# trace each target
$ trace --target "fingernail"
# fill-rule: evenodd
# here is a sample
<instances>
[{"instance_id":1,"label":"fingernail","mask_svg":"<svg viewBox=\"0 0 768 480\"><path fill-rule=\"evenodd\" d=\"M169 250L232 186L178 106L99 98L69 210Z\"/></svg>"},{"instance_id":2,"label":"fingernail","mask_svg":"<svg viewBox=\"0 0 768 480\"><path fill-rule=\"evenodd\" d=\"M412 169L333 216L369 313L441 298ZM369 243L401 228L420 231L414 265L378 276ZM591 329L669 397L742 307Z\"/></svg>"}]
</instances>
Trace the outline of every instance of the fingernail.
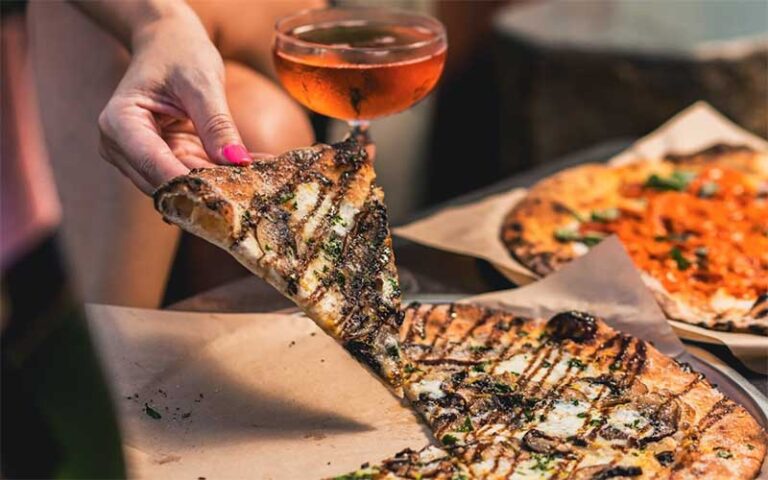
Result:
<instances>
[{"instance_id":1,"label":"fingernail","mask_svg":"<svg viewBox=\"0 0 768 480\"><path fill-rule=\"evenodd\" d=\"M239 144L230 144L222 147L222 154L225 159L230 163L236 165L246 165L251 162L251 158L248 152L245 147Z\"/></svg>"}]
</instances>

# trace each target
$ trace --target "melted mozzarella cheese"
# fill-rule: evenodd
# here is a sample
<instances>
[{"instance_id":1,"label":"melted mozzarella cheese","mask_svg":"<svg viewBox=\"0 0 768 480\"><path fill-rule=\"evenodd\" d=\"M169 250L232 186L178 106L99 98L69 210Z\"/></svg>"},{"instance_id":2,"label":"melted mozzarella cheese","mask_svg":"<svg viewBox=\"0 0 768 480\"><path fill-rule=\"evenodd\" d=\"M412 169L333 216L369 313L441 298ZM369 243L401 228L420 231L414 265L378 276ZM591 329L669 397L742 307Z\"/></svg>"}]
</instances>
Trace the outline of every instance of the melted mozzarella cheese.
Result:
<instances>
[{"instance_id":1,"label":"melted mozzarella cheese","mask_svg":"<svg viewBox=\"0 0 768 480\"><path fill-rule=\"evenodd\" d=\"M434 399L444 398L445 394L440 387L443 381L439 380L430 380L426 379L409 386L414 398L418 398L423 394L429 398Z\"/></svg>"},{"instance_id":2,"label":"melted mozzarella cheese","mask_svg":"<svg viewBox=\"0 0 768 480\"><path fill-rule=\"evenodd\" d=\"M298 297L301 299L308 299L315 290L320 287L324 278L332 271L333 265L323 254L319 254L307 266L302 277L299 282Z\"/></svg>"},{"instance_id":3,"label":"melted mozzarella cheese","mask_svg":"<svg viewBox=\"0 0 768 480\"><path fill-rule=\"evenodd\" d=\"M722 289L718 289L714 296L711 298L710 303L711 307L718 312L722 312L734 310L739 311L749 311L754 303L754 300L749 300L739 299L725 293Z\"/></svg>"},{"instance_id":4,"label":"melted mozzarella cheese","mask_svg":"<svg viewBox=\"0 0 768 480\"><path fill-rule=\"evenodd\" d=\"M531 379L532 382L541 382L546 375L545 384L552 384L556 383L564 377L568 371L569 367L568 363L571 358L570 356L564 354L560 361L550 368L540 368Z\"/></svg>"},{"instance_id":5,"label":"melted mozzarella cheese","mask_svg":"<svg viewBox=\"0 0 768 480\"><path fill-rule=\"evenodd\" d=\"M248 235L239 242L233 249L236 254L255 266L257 265L259 260L264 256L264 253L253 235Z\"/></svg>"},{"instance_id":6,"label":"melted mozzarella cheese","mask_svg":"<svg viewBox=\"0 0 768 480\"><path fill-rule=\"evenodd\" d=\"M357 211L357 206L345 201L340 204L339 209L335 217L332 219L333 231L340 236L345 236L352 225Z\"/></svg>"},{"instance_id":7,"label":"melted mozzarella cheese","mask_svg":"<svg viewBox=\"0 0 768 480\"><path fill-rule=\"evenodd\" d=\"M541 462L534 459L528 459L517 464L514 473L509 478L515 480L534 480L550 478L556 469L556 464L554 461L548 464L550 468L543 468Z\"/></svg>"},{"instance_id":8,"label":"melted mozzarella cheese","mask_svg":"<svg viewBox=\"0 0 768 480\"><path fill-rule=\"evenodd\" d=\"M313 235L317 227L324 219L333 204L333 199L331 195L326 195L314 215L308 219L304 226L302 237L304 241L309 240Z\"/></svg>"},{"instance_id":9,"label":"melted mozzarella cheese","mask_svg":"<svg viewBox=\"0 0 768 480\"><path fill-rule=\"evenodd\" d=\"M638 431L644 428L649 423L647 419L642 416L638 411L628 408L619 407L611 412L606 421L607 424L623 432L636 437Z\"/></svg>"},{"instance_id":10,"label":"melted mozzarella cheese","mask_svg":"<svg viewBox=\"0 0 768 480\"><path fill-rule=\"evenodd\" d=\"M296 189L295 196L296 207L292 214L293 219L300 220L309 214L317 202L317 199L321 188L317 182L299 184Z\"/></svg>"},{"instance_id":11,"label":"melted mozzarella cheese","mask_svg":"<svg viewBox=\"0 0 768 480\"><path fill-rule=\"evenodd\" d=\"M547 415L545 420L534 428L546 434L554 437L565 438L575 435L584 424L586 417L579 417L579 414L585 414L589 408L589 403L584 401L569 401L557 400L552 409Z\"/></svg>"},{"instance_id":12,"label":"melted mozzarella cheese","mask_svg":"<svg viewBox=\"0 0 768 480\"><path fill-rule=\"evenodd\" d=\"M496 374L511 373L521 375L528 365L531 359L531 355L526 353L525 353L515 355L504 361L498 363L494 369L493 373Z\"/></svg>"},{"instance_id":13,"label":"melted mozzarella cheese","mask_svg":"<svg viewBox=\"0 0 768 480\"><path fill-rule=\"evenodd\" d=\"M573 254L577 256L581 256L584 255L589 252L589 247L585 244L581 242L576 241L572 242L571 241L571 246Z\"/></svg>"}]
</instances>

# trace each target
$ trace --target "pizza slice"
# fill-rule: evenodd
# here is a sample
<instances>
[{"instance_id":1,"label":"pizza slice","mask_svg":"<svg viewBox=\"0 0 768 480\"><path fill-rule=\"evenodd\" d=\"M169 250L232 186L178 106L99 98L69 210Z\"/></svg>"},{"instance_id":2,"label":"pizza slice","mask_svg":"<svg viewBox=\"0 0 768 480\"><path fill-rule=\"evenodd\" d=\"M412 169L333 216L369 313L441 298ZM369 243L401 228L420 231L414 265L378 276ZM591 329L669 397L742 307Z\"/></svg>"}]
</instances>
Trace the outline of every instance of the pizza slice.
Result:
<instances>
[{"instance_id":1,"label":"pizza slice","mask_svg":"<svg viewBox=\"0 0 768 480\"><path fill-rule=\"evenodd\" d=\"M737 146L717 145L689 155L668 155L665 159L641 161L619 167L591 164L568 169L538 183L508 214L501 229L501 238L512 255L537 275L546 275L580 255L609 235L618 236L669 318L712 329L768 335L768 154Z\"/></svg>"},{"instance_id":2,"label":"pizza slice","mask_svg":"<svg viewBox=\"0 0 768 480\"><path fill-rule=\"evenodd\" d=\"M612 329L600 319L584 312L566 311L547 319L521 317L505 311L464 304L441 305L412 305L406 309L400 337L406 363L405 394L430 426L441 447L432 446L418 452L407 450L375 466L364 465L360 471L339 478L480 479L510 478L541 479L676 478L747 479L756 477L766 454L766 433L749 413L710 384L704 376L660 353L650 344Z\"/></svg>"},{"instance_id":3,"label":"pizza slice","mask_svg":"<svg viewBox=\"0 0 768 480\"><path fill-rule=\"evenodd\" d=\"M252 272L264 279L294 302L327 333L339 341L356 357L382 376L397 389L401 383L402 361L397 336L400 323L400 292L382 190L376 184L372 162L354 140L331 145L320 144L240 167L230 166L194 170L163 185L154 194L156 208L166 220L224 249Z\"/></svg>"}]
</instances>

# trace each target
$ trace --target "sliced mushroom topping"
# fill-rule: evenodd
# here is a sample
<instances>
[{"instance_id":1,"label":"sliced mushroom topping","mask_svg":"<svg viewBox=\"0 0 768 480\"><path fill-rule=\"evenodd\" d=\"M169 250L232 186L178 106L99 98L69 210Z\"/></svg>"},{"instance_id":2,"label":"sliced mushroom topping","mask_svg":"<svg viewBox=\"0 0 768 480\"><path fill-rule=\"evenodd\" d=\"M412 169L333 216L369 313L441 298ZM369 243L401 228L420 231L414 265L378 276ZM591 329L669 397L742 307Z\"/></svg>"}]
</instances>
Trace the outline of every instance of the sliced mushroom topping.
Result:
<instances>
[{"instance_id":1,"label":"sliced mushroom topping","mask_svg":"<svg viewBox=\"0 0 768 480\"><path fill-rule=\"evenodd\" d=\"M526 448L532 451L543 454L566 453L571 452L571 447L561 439L549 436L538 430L532 429L525 434L522 440Z\"/></svg>"},{"instance_id":2,"label":"sliced mushroom topping","mask_svg":"<svg viewBox=\"0 0 768 480\"><path fill-rule=\"evenodd\" d=\"M625 440L629 439L629 434L621 430L610 425L604 424L600 429L598 433L602 438L609 440Z\"/></svg>"},{"instance_id":3,"label":"sliced mushroom topping","mask_svg":"<svg viewBox=\"0 0 768 480\"><path fill-rule=\"evenodd\" d=\"M591 315L583 312L575 311L567 311L555 315L547 323L546 330L550 337L555 341L571 340L577 343L585 343L594 339L597 328L596 319Z\"/></svg>"},{"instance_id":4,"label":"sliced mushroom topping","mask_svg":"<svg viewBox=\"0 0 768 480\"><path fill-rule=\"evenodd\" d=\"M632 466L613 466L601 471L592 477L592 480L602 480L620 477L636 477L642 475L642 470L640 467Z\"/></svg>"},{"instance_id":5,"label":"sliced mushroom topping","mask_svg":"<svg viewBox=\"0 0 768 480\"><path fill-rule=\"evenodd\" d=\"M655 453L655 457L659 463L663 466L667 466L673 463L675 458L673 451L664 451L656 454Z\"/></svg>"},{"instance_id":6,"label":"sliced mushroom topping","mask_svg":"<svg viewBox=\"0 0 768 480\"><path fill-rule=\"evenodd\" d=\"M681 409L677 400L672 401L662 404L656 412L652 415L651 420L652 429L651 433L640 440L640 446L644 445L648 443L655 442L675 433L678 429L680 418L680 413Z\"/></svg>"},{"instance_id":7,"label":"sliced mushroom topping","mask_svg":"<svg viewBox=\"0 0 768 480\"><path fill-rule=\"evenodd\" d=\"M595 465L578 469L568 478L574 480L604 480L614 478L619 478L636 477L642 475L642 468L634 466L613 466L609 464L607 465Z\"/></svg>"}]
</instances>

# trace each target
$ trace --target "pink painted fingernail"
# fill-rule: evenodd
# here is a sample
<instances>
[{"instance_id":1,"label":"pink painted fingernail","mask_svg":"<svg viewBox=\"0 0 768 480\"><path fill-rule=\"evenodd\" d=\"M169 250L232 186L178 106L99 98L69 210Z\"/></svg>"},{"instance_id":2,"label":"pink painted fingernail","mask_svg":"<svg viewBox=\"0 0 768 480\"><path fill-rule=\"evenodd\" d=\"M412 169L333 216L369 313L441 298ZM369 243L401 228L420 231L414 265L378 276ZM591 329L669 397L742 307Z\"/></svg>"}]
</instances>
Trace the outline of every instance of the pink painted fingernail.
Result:
<instances>
[{"instance_id":1,"label":"pink painted fingernail","mask_svg":"<svg viewBox=\"0 0 768 480\"><path fill-rule=\"evenodd\" d=\"M222 154L225 159L232 164L237 165L246 165L251 162L251 158L248 152L245 147L239 144L230 144L222 147Z\"/></svg>"}]
</instances>

